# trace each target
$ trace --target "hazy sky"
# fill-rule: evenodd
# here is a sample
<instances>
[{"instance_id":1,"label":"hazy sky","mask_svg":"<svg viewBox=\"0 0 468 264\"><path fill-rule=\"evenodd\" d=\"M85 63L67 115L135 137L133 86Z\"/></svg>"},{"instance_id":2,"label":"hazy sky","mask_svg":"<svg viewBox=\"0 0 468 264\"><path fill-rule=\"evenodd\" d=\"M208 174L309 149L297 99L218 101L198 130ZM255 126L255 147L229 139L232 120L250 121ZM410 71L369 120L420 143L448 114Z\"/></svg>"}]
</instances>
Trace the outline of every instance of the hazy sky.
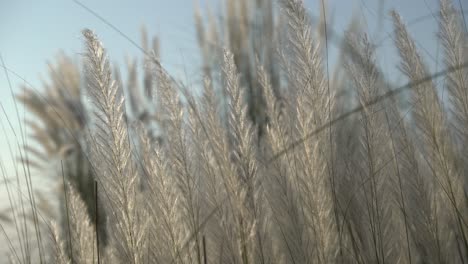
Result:
<instances>
[{"instance_id":1,"label":"hazy sky","mask_svg":"<svg viewBox=\"0 0 468 264\"><path fill-rule=\"evenodd\" d=\"M0 52L7 66L15 71L39 88L38 75L46 76L47 61L53 60L59 50L63 50L68 54L79 57L78 53L83 52L83 42L80 31L87 26L96 32L104 44L112 61L123 62L125 54L136 55L139 51L113 30L71 0L0 0ZM146 25L150 35L156 34L161 38L162 60L171 72L184 70L182 65L192 65L198 51L194 34L193 17L194 0L122 0L118 1L102 0L97 1L81 0L81 2L104 17L131 38L139 42L141 25ZM335 32L341 34L353 12L357 12L369 22L371 36L376 36L380 39L392 31L387 12L392 9L399 11L407 22L422 16L437 12L437 0L328 0L329 19L333 19ZM427 17L424 21L411 27L411 31L422 45L434 53L431 41L436 28L432 17ZM5 105L9 95L5 74L1 73L0 78L0 98ZM318 14L320 0L304 0L312 14ZM377 17L384 17L384 30L375 30L379 23ZM219 4L219 0L198 0L203 7L208 2ZM379 2L384 2L384 12L378 11ZM15 90L20 80L12 76ZM389 38L384 44L393 46ZM215 12L219 14L220 10L215 7Z\"/></svg>"}]
</instances>

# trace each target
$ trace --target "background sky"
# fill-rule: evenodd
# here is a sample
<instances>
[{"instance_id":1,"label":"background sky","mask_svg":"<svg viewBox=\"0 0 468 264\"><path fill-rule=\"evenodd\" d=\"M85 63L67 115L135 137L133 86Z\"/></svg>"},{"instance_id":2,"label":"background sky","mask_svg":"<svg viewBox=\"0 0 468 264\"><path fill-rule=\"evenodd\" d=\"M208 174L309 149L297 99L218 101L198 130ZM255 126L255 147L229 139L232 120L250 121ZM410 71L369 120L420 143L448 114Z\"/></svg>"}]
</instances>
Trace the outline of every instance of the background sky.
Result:
<instances>
[{"instance_id":1,"label":"background sky","mask_svg":"<svg viewBox=\"0 0 468 264\"><path fill-rule=\"evenodd\" d=\"M61 50L79 60L84 48L81 30L86 27L95 31L104 45L112 62L116 62L124 66L125 56L140 56L139 50L104 23L71 0L0 0L0 53L7 67L14 71L33 85L35 89L41 90L41 77L47 80L47 63L52 61ZM194 0L82 0L81 2L113 24L138 43L140 42L140 27L145 24L150 37L157 35L160 39L162 63L170 73L190 84L199 63L198 49L194 28ZM400 13L406 23L410 23L409 29L427 62L434 66L437 55L437 47L434 40L437 26L434 16L438 13L438 0L328 0L327 18L333 24L329 24L338 35L342 35L351 17L355 15L367 22L367 31L375 42L381 44L377 52L380 66L390 79L397 83L404 83L396 68L398 62L392 39L387 35L393 32L389 11L395 9ZM8 124L6 117L11 118L13 130L18 131L19 127L12 95L18 93L22 80L10 73L11 91L4 70L0 67L0 125L5 127L6 132L0 130L0 172L12 177L16 165L12 160L8 147L8 141L14 147L18 141ZM221 0L198 0L203 12L208 4L217 15L223 14ZM312 15L317 16L321 9L320 0L305 0L306 5ZM0 200L4 195L4 189L0 183ZM331 61L336 56L335 49L331 49ZM466 6L462 9L468 8L468 1L460 0ZM455 0L454 4L459 9L459 1ZM0 208L6 203L0 201ZM19 105L20 113L24 110ZM39 182L46 180L40 177Z\"/></svg>"}]
</instances>

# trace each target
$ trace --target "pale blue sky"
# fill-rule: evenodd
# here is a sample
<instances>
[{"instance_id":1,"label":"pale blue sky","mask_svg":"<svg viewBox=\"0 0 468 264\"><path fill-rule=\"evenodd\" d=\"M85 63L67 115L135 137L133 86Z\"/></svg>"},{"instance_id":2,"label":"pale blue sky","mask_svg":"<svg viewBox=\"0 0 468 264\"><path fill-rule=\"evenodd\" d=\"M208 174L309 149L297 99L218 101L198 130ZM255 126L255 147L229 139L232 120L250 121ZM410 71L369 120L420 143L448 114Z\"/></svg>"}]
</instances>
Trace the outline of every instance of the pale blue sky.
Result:
<instances>
[{"instance_id":1,"label":"pale blue sky","mask_svg":"<svg viewBox=\"0 0 468 264\"><path fill-rule=\"evenodd\" d=\"M40 90L40 76L47 77L47 61L52 61L60 49L79 59L78 53L83 52L83 42L80 31L87 26L96 32L105 46L112 61L123 63L126 54L133 56L139 54L138 50L113 30L71 0L0 0L0 52L7 66L19 74ZM198 49L195 37L193 18L194 0L123 0L119 1L103 0L96 1L82 0L84 4L107 19L131 38L139 42L141 25L146 24L150 36L157 34L161 40L161 51L163 63L172 74L183 77L184 65L189 73L196 70ZM328 0L328 18L331 19L333 14L333 27L337 34L342 34L352 14L356 12L368 22L370 35L380 40L393 31L388 14L390 9L396 9L407 22L422 16L428 15L432 12L437 13L438 0ZM424 49L423 54L431 62L429 55L435 58L436 50L434 35L437 29L434 18L428 16L424 21L410 26L410 31ZM395 80L399 78L396 69L397 60L391 39L387 39L379 50L380 64L385 72ZM3 68L0 72L0 102L5 109L8 116L15 118L15 111ZM8 169L11 165L6 149L6 136L0 131L0 155ZM320 0L304 0L312 14L317 15L320 9ZM21 80L10 74L14 92L17 93ZM219 6L220 0L200 0L202 8L208 2ZM378 18L383 15L383 30L378 30ZM384 2L384 11L379 13L379 2ZM4 114L0 112L0 121L6 124ZM214 7L214 11L219 14L220 10ZM458 0L454 1L458 8Z\"/></svg>"}]
</instances>

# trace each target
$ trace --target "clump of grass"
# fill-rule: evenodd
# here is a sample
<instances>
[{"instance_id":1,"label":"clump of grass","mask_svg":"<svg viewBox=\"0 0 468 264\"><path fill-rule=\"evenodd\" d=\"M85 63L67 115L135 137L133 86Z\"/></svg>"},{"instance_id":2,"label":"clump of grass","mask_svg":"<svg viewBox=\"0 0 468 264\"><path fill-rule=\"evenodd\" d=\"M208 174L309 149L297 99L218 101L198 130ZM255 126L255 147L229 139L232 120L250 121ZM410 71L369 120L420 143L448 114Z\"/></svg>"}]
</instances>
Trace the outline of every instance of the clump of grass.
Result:
<instances>
[{"instance_id":1,"label":"clump of grass","mask_svg":"<svg viewBox=\"0 0 468 264\"><path fill-rule=\"evenodd\" d=\"M201 92L198 96L168 74L159 62L158 50L151 52L143 33L145 60L143 91L139 87L136 62L130 63L126 94L117 69L112 72L104 47L90 29L83 30L86 50L83 79L72 63L60 66L60 70L71 69L64 78L74 90L74 97L63 96L64 89L50 89L54 103L45 103L29 90L20 99L43 120L44 127L31 123L35 137L41 142L45 153L27 146L27 151L40 158L74 152L86 165L87 177L73 175L85 165L70 157L64 164L66 186L61 227L51 227L51 261L58 263L411 263L464 263L468 261L468 221L465 160L467 107L467 36L462 26L462 18L449 0L441 0L438 38L444 46L444 64L447 69L443 84L449 88L450 104L446 109L425 63L400 16L393 11L395 44L400 56L400 69L409 81L408 85L395 89L377 65L376 49L365 33L351 26L343 42L343 69L338 69L330 81L327 66L327 35L325 14L316 28L300 0L282 0L277 11L270 1L264 0L251 7L247 1L228 1L226 27L211 19L207 32L200 14L196 13L196 23L203 60ZM410 88L411 104L409 119L394 95ZM251 26L255 9L263 14L260 25ZM217 28L226 28L227 41L221 42ZM87 96L92 105L84 107L80 96ZM94 195L87 187L96 183L98 192ZM344 111L343 100L350 105L351 111ZM151 132L152 122L156 123L158 134ZM276 36L274 28L281 29L285 34ZM261 32L261 39L253 33L255 28ZM339 98L344 93L351 95L349 99ZM349 126L339 123L346 118ZM101 227L92 224L101 220ZM107 243L101 244L105 233Z\"/></svg>"}]
</instances>

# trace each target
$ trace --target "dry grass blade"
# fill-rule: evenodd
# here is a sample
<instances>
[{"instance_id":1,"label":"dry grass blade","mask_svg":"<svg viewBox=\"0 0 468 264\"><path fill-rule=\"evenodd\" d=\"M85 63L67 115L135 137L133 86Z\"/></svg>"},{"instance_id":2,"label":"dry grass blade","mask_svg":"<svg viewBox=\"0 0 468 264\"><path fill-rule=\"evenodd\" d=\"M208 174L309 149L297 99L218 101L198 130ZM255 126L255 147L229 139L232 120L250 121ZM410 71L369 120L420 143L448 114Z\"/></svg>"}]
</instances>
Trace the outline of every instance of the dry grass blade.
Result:
<instances>
[{"instance_id":1,"label":"dry grass blade","mask_svg":"<svg viewBox=\"0 0 468 264\"><path fill-rule=\"evenodd\" d=\"M87 60L86 69L88 84L88 92L95 108L96 128L92 133L92 154L99 158L93 161L104 161L104 164L93 164L98 170L98 176L104 184L103 188L109 193L109 203L114 204L112 214L117 216L114 229L116 239L122 243L123 255L130 263L138 263L142 261L140 252L142 231L139 225L138 213L136 205L137 177L136 171L133 163L127 129L124 118L124 98L112 78L108 60L101 44L92 31L84 29L83 34L86 40L87 52L86 56Z\"/></svg>"}]
</instances>

